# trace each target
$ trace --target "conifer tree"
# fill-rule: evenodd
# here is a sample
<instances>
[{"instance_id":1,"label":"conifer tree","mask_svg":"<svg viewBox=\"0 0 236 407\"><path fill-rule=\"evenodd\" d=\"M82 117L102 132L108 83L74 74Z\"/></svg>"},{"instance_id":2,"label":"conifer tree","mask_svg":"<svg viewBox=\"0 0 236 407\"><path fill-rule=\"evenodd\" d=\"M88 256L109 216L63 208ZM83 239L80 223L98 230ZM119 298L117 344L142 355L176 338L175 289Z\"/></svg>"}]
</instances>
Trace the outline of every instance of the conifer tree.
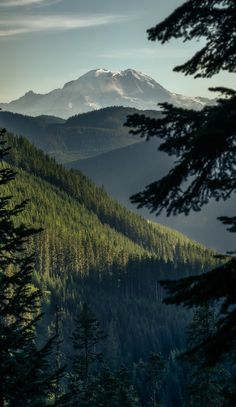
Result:
<instances>
[{"instance_id":1,"label":"conifer tree","mask_svg":"<svg viewBox=\"0 0 236 407\"><path fill-rule=\"evenodd\" d=\"M132 201L140 207L145 206L157 214L166 209L167 215L183 213L187 214L192 210L198 211L211 199L226 200L236 192L236 90L219 87L210 90L216 91L222 95L215 105L205 107L200 111L175 107L167 103L162 104L163 114L160 119L152 119L143 115L135 115L128 118L127 125L133 128L132 133L149 138L157 135L162 141L159 149L178 158L174 166L165 177L147 186L145 190L133 196ZM236 0L187 0L162 22L148 30L149 39L165 43L174 38L181 38L186 41L203 37L206 44L188 61L174 70L200 77L209 77L223 70L236 73ZM215 333L202 345L209 365L213 365L226 358L232 362L236 344L236 258L231 256L226 263L200 276L193 276L175 281L162 281L163 285L170 294L165 303L183 304L187 307L200 306L212 301L218 302L220 309L220 316ZM221 216L220 220L227 225L230 232L235 232L235 217Z\"/></svg>"},{"instance_id":2,"label":"conifer tree","mask_svg":"<svg viewBox=\"0 0 236 407\"><path fill-rule=\"evenodd\" d=\"M137 366L138 373L141 375L141 378L143 390L142 391L148 407L158 407L162 406L163 387L167 371L166 370L166 364L163 357L160 353L150 353L150 354L146 362L140 360Z\"/></svg>"},{"instance_id":3,"label":"conifer tree","mask_svg":"<svg viewBox=\"0 0 236 407\"><path fill-rule=\"evenodd\" d=\"M140 407L140 403L138 397L134 388L130 381L129 377L129 373L125 367L121 367L117 372L113 373L107 365L103 365L97 377L97 387L95 396L94 400L96 406L101 407Z\"/></svg>"},{"instance_id":4,"label":"conifer tree","mask_svg":"<svg viewBox=\"0 0 236 407\"><path fill-rule=\"evenodd\" d=\"M151 353L149 356L146 366L147 378L147 383L149 387L149 402L148 406L153 407L157 407L161 406L161 395L162 387L164 382L165 374L165 363L161 354L155 353Z\"/></svg>"},{"instance_id":5,"label":"conifer tree","mask_svg":"<svg viewBox=\"0 0 236 407\"><path fill-rule=\"evenodd\" d=\"M52 337L42 348L38 349L36 343L37 338L36 333L37 324L41 317L40 308L41 292L33 285L32 280L34 257L33 253L28 254L27 247L28 239L39 231L17 222L17 216L26 209L27 201L15 205L12 196L5 196L0 193L0 407L42 407L47 405L52 393L56 372L51 371L50 367L49 358L53 341ZM6 130L0 130L0 189L11 181L15 179L16 173L5 164L4 159L9 150L6 146Z\"/></svg>"},{"instance_id":6,"label":"conifer tree","mask_svg":"<svg viewBox=\"0 0 236 407\"><path fill-rule=\"evenodd\" d=\"M140 407L140 402L138 397L136 391L133 386L130 382L129 373L126 367L121 367L118 371L116 375L117 384L116 389L117 390L118 400L117 407Z\"/></svg>"},{"instance_id":7,"label":"conifer tree","mask_svg":"<svg viewBox=\"0 0 236 407\"><path fill-rule=\"evenodd\" d=\"M88 407L92 405L93 401L96 384L96 376L99 366L102 361L101 345L105 338L106 337L100 328L99 323L91 311L86 303L82 307L81 311L75 321L75 330L72 336L72 340L75 354L73 360L73 366L72 373L70 377L70 382L71 406L76 407L79 405L84 407Z\"/></svg>"},{"instance_id":8,"label":"conifer tree","mask_svg":"<svg viewBox=\"0 0 236 407\"><path fill-rule=\"evenodd\" d=\"M75 354L73 360L73 366L69 384L70 396L70 406L75 407L89 407L93 406L102 407L140 407L139 399L129 379L129 375L127 370L124 366L116 372L112 372L107 364L103 361L103 355L101 351L101 346L106 337L100 328L99 323L85 302L82 307L81 311L75 321L76 326L72 338Z\"/></svg>"},{"instance_id":9,"label":"conifer tree","mask_svg":"<svg viewBox=\"0 0 236 407\"><path fill-rule=\"evenodd\" d=\"M99 373L97 377L96 386L96 392L95 397L96 405L99 407L104 407L117 406L118 404L118 394L117 383L116 379L114 375L106 364L104 364L101 368Z\"/></svg>"}]
</instances>

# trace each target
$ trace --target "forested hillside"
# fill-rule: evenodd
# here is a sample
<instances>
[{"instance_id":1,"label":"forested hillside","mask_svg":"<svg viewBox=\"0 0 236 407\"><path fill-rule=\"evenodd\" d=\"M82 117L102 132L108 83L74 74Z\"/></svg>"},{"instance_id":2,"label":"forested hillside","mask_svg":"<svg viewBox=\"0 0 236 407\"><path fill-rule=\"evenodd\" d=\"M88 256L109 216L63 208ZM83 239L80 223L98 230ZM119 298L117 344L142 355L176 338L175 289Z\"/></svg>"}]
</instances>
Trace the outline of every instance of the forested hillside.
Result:
<instances>
[{"instance_id":1,"label":"forested hillside","mask_svg":"<svg viewBox=\"0 0 236 407\"><path fill-rule=\"evenodd\" d=\"M187 215L183 214L176 216L166 216L165 210L157 217L155 212L151 213L148 208L141 208L137 209L137 205L131 203L130 196L144 189L145 186L166 175L177 158L168 156L164 152L158 151L159 141L155 136L147 142L143 141L87 159L81 160L66 164L68 167L80 170L98 185L102 185L107 192L111 196L131 211L135 211L146 219L161 223L165 225L178 230L195 240L222 253L230 250L234 251L235 242L231 234L228 233L224 225L215 220L221 215L226 212L233 217L236 203L236 194L226 201L215 202L212 200L200 211L194 211Z\"/></svg>"},{"instance_id":2,"label":"forested hillside","mask_svg":"<svg viewBox=\"0 0 236 407\"><path fill-rule=\"evenodd\" d=\"M103 227L109 227L115 233L119 232L124 237L128 238L132 243L139 245L138 250L145 250L159 259L167 262L169 261L177 263L188 263L192 264L197 262L202 265L209 262L209 251L199 244L187 238L180 233L162 226L153 225L120 205L116 201L109 197L105 191L101 188L96 187L91 181L80 172L76 170L68 170L54 160L50 158L30 144L27 140L22 137L16 137L9 135L9 143L11 146L11 152L9 158L10 163L21 170L21 178L27 173L27 178L33 182L46 182L44 188L49 188L56 193L65 194L59 197L65 200L65 204L60 206L65 207L66 203L77 205L79 215L81 210L86 211L92 220L90 223L98 222ZM37 223L43 226L45 221L44 217L38 215ZM32 197L28 196L30 200L36 200L39 188L36 188ZM44 206L41 205L41 211L44 209L48 212L52 207L45 202ZM75 212L75 208L73 211L67 211L68 221ZM60 214L58 211L55 216L60 219ZM50 199L47 193L48 198L48 202L56 202ZM86 229L89 229L87 223L85 223ZM80 224L76 225L72 222L75 228ZM68 231L71 231L69 226ZM95 238L96 233L93 234Z\"/></svg>"},{"instance_id":3,"label":"forested hillside","mask_svg":"<svg viewBox=\"0 0 236 407\"><path fill-rule=\"evenodd\" d=\"M124 208L112 199L100 188L95 187L92 182L76 170L67 170L33 146L26 139L8 135L8 142L12 147L8 161L18 172L17 180L5 187L5 193L14 196L17 202L28 197L29 201L24 217L18 218L37 227L43 227L45 231L30 240L35 250L35 282L43 288L44 298L45 323L41 328L41 334L47 334L54 318L56 305L63 309L63 353L71 354L71 346L68 339L73 327L73 320L82 302L87 301L96 314L108 336L105 348L105 354L109 355L109 363L113 368L125 363L130 367L141 358L146 358L150 351L161 351L166 357L174 350L183 346L184 342L183 329L188 319L187 313L162 304L163 292L158 283L159 278L176 278L180 276L203 272L215 262L210 251L179 233L164 227L152 224Z\"/></svg>"},{"instance_id":4,"label":"forested hillside","mask_svg":"<svg viewBox=\"0 0 236 407\"><path fill-rule=\"evenodd\" d=\"M152 140L146 144L141 138L128 134L128 129L123 125L128 115L139 112L135 109L120 107L112 107L74 116L66 120L50 116L31 117L8 112L0 111L0 127L4 127L16 134L24 136L32 143L70 168L79 169L90 178L99 186L103 185L105 190L114 198L131 211L135 211L135 206L130 203L128 198L153 180L164 175L168 170L174 158L167 158L165 154L157 151L158 140ZM229 249L233 249L233 243L224 226L214 220L226 210L232 214L235 204L235 196L230 201L214 204L213 202L200 213L196 211L189 216L167 217L164 213L156 219L155 214L150 214L148 210L143 209L138 211L146 219L156 220L164 225L173 227L191 238L196 240L223 253ZM155 117L160 116L160 112L146 111L145 114Z\"/></svg>"},{"instance_id":5,"label":"forested hillside","mask_svg":"<svg viewBox=\"0 0 236 407\"><path fill-rule=\"evenodd\" d=\"M111 107L75 116L65 120L51 116L44 116L32 117L4 111L0 112L0 127L5 127L10 131L19 135L22 135L29 139L32 143L54 157L60 162L69 162L89 157L92 157L111 150L135 143L140 141L140 138L129 135L129 131L123 125L126 120L127 115L142 112L132 108L116 107ZM157 112L151 111L146 111L147 114L157 117L161 114Z\"/></svg>"}]
</instances>

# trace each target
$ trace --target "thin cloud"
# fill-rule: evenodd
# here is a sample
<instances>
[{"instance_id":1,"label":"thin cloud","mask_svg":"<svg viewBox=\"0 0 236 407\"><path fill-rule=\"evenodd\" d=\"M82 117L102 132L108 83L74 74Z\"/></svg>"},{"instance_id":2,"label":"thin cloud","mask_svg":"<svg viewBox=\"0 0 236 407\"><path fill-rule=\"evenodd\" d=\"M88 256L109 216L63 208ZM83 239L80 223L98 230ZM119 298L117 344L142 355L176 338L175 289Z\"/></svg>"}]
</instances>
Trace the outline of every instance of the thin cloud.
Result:
<instances>
[{"instance_id":1,"label":"thin cloud","mask_svg":"<svg viewBox=\"0 0 236 407\"><path fill-rule=\"evenodd\" d=\"M6 0L8 1L4 1L0 2L0 7L17 7L33 5L37 5L45 3L48 3L48 0Z\"/></svg>"},{"instance_id":2,"label":"thin cloud","mask_svg":"<svg viewBox=\"0 0 236 407\"><path fill-rule=\"evenodd\" d=\"M30 33L45 32L50 32L68 30L99 26L126 21L128 17L124 16L98 15L82 16L77 17L68 15L66 16L55 15L49 16L34 16L30 15L28 18L20 17L16 17L14 18L10 17L0 21L0 37L7 37Z\"/></svg>"}]
</instances>

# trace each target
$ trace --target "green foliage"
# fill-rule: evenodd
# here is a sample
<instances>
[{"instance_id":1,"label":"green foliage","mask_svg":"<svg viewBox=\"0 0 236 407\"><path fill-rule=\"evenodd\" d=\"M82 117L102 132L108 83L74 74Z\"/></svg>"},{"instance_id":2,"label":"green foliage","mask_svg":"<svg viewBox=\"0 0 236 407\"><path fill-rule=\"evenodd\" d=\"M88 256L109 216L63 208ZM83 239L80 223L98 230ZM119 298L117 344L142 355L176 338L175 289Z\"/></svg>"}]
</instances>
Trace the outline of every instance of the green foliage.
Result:
<instances>
[{"instance_id":1,"label":"green foliage","mask_svg":"<svg viewBox=\"0 0 236 407\"><path fill-rule=\"evenodd\" d=\"M34 282L42 289L45 318L39 329L39 343L53 331L55 310L58 305L63 312L61 325L64 341L60 346L64 361L65 355L73 357L69 337L74 329L74 319L78 313L83 302L89 302L102 324L104 331L110 333L102 352L115 372L123 362L131 369L134 361L144 358L151 351L168 355L171 349L184 346L183 330L189 317L186 312L179 312L174 308L167 307L161 303L164 293L158 283L159 278L184 276L194 273L200 273L216 262L212 257L213 252L180 234L169 229L146 221L140 217L131 213L109 197L102 189L96 187L79 172L66 169L34 147L27 140L9 135L9 144L13 145L8 162L18 173L18 180L4 186L6 195L17 195L18 200L26 196L30 199L26 210L16 218L16 225L23 221L29 224L33 222L35 226L45 228L40 235L32 237L27 246L28 253L34 249Z\"/></svg>"},{"instance_id":2,"label":"green foliage","mask_svg":"<svg viewBox=\"0 0 236 407\"><path fill-rule=\"evenodd\" d=\"M25 211L26 201L14 204L11 196L6 194L6 190L15 177L15 172L3 164L4 155L9 152L6 146L5 133L3 129L0 134L0 185L1 189L0 204L0 227L1 231L0 248L0 365L0 407L9 406L14 407L24 406L41 407L46 406L52 393L55 380L60 372L51 370L49 360L53 339L49 339L39 350L36 345L36 330L38 322L41 318L40 311L41 292L33 286L32 280L33 274L34 255L32 251L27 252L27 241L39 231L28 227L23 223L14 221L20 219Z\"/></svg>"},{"instance_id":3,"label":"green foliage","mask_svg":"<svg viewBox=\"0 0 236 407\"><path fill-rule=\"evenodd\" d=\"M9 142L12 146L10 161L11 164L24 170L27 174L33 174L38 178L33 178L29 177L29 181L34 179L35 183L39 181L43 188L57 187L52 189L55 193L53 198L49 198L49 190L43 199L48 196L45 206L50 210L49 200L54 202L56 198L55 194L59 191L65 193L62 198L74 206L70 212L67 208L68 215L63 214L63 218L69 221L72 217L71 225L68 225L68 229L85 226L75 222L71 215L76 212L75 203L78 207L77 214L83 211L84 224L99 222L103 224L103 228L107 225L115 231L125 236L140 247L154 254L165 261L170 261L186 259L189 263L198 262L202 264L209 262L209 251L199 244L188 239L182 234L161 226L157 226L132 213L113 200L100 188L94 186L94 184L78 171L72 170L67 170L62 166L57 163L32 146L26 139L9 136ZM42 180L46 181L51 185L43 187ZM44 217L40 216L40 222L43 223ZM87 216L91 217L91 221L85 220ZM59 208L55 208L55 212L59 212ZM36 200L36 196L32 196L32 199ZM39 210L43 210L42 203ZM36 189L33 185L32 189Z\"/></svg>"},{"instance_id":4,"label":"green foliage","mask_svg":"<svg viewBox=\"0 0 236 407\"><path fill-rule=\"evenodd\" d=\"M93 403L96 397L95 392L96 387L95 383L98 369L101 362L102 354L99 348L105 337L99 326L99 323L86 304L83 304L81 311L75 321L75 329L72 336L72 340L74 351L72 372L70 374L70 381L69 386L71 397L71 406L76 406L78 405L88 407Z\"/></svg>"},{"instance_id":5,"label":"green foliage","mask_svg":"<svg viewBox=\"0 0 236 407\"><path fill-rule=\"evenodd\" d=\"M236 344L235 339L236 332L235 329L235 323L236 313L234 308L235 300L234 290L235 284L235 272L236 262L234 257L228 263L200 276L194 276L182 279L171 283L168 281L162 281L162 284L167 287L170 295L165 301L173 304L184 304L189 307L193 305L200 306L207 302L218 302L221 313L218 323L218 328L215 333L210 336L209 340L205 341L203 345L205 349L209 363L213 364L224 356L228 356L231 361L231 353Z\"/></svg>"},{"instance_id":6,"label":"green foliage","mask_svg":"<svg viewBox=\"0 0 236 407\"><path fill-rule=\"evenodd\" d=\"M144 384L146 393L147 403L148 407L159 407L162 405L163 387L166 371L166 364L163 357L160 353L151 353L148 358L147 363L141 362L138 367L143 370L144 376Z\"/></svg>"},{"instance_id":7,"label":"green foliage","mask_svg":"<svg viewBox=\"0 0 236 407\"><path fill-rule=\"evenodd\" d=\"M104 334L101 330L99 324L97 320L88 307L87 304L83 304L81 311L79 315L75 321L75 329L72 336L72 340L74 349L76 353L74 364L74 371L77 376L83 380L87 380L90 374L91 366L101 361L101 352L97 349L105 338L106 338Z\"/></svg>"},{"instance_id":8,"label":"green foliage","mask_svg":"<svg viewBox=\"0 0 236 407\"><path fill-rule=\"evenodd\" d=\"M70 406L75 407L80 406L89 407L93 405L104 407L137 407L140 405L136 394L129 380L129 376L128 372L124 367L114 374L104 362L104 358L101 349L101 344L106 338L100 328L98 321L89 308L87 304L83 304L82 308L75 322L75 328L72 339L74 349L73 364L73 368L70 374L70 380L69 384L70 392Z\"/></svg>"}]
</instances>

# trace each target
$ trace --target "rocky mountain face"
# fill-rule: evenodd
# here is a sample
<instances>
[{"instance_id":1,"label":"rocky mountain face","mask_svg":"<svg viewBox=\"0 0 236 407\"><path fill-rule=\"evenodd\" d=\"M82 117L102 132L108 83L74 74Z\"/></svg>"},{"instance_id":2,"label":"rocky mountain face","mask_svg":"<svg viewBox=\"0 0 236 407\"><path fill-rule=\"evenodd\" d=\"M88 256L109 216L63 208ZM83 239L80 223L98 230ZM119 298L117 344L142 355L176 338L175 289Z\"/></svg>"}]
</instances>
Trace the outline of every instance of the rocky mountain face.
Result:
<instances>
[{"instance_id":1,"label":"rocky mountain face","mask_svg":"<svg viewBox=\"0 0 236 407\"><path fill-rule=\"evenodd\" d=\"M66 83L62 89L56 89L46 94L37 94L32 91L30 91L20 98L9 103L0 103L0 108L8 111L35 116L46 114L67 118L76 114L111 106L122 106L131 107L144 110L149 109L159 110L158 103L167 102L186 108L200 109L207 103L211 101L204 98L188 97L170 92L150 77L141 72L131 69L115 72L105 69L98 69L90 71L76 80Z\"/></svg>"}]
</instances>

